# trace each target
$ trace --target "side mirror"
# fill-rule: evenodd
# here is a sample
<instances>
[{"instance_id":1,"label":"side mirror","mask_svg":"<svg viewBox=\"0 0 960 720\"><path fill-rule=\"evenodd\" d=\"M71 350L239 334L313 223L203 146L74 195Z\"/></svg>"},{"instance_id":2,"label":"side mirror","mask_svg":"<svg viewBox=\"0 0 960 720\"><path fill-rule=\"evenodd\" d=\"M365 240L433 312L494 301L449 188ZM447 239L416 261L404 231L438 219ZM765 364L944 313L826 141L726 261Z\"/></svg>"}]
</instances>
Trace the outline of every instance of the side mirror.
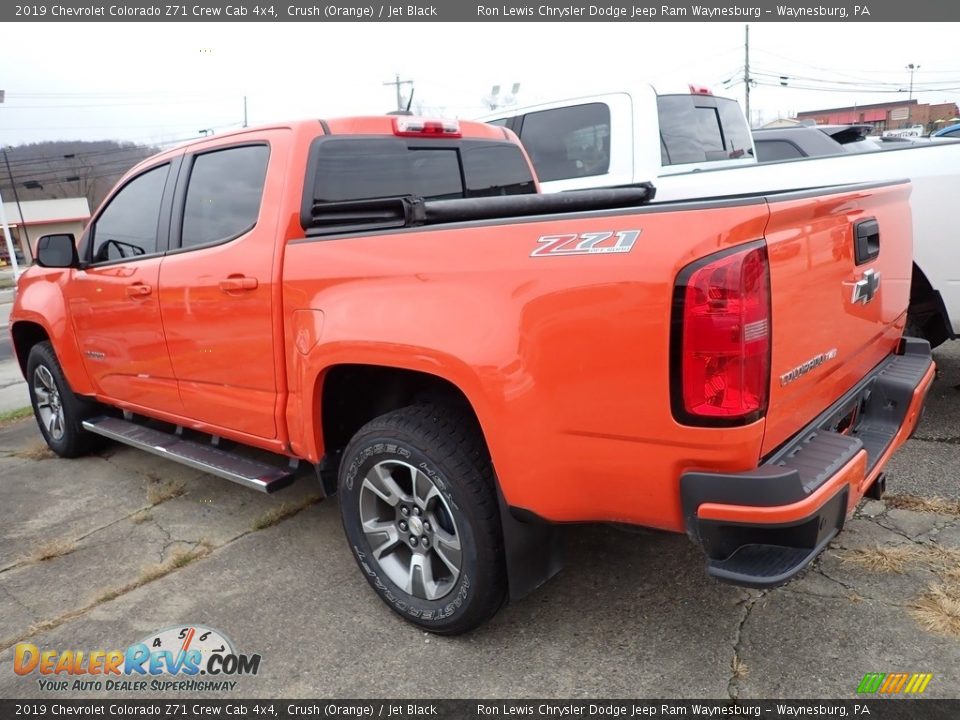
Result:
<instances>
[{"instance_id":1,"label":"side mirror","mask_svg":"<svg viewBox=\"0 0 960 720\"><path fill-rule=\"evenodd\" d=\"M37 265L48 268L69 268L78 266L79 262L74 236L70 234L54 234L40 237L37 247Z\"/></svg>"}]
</instances>

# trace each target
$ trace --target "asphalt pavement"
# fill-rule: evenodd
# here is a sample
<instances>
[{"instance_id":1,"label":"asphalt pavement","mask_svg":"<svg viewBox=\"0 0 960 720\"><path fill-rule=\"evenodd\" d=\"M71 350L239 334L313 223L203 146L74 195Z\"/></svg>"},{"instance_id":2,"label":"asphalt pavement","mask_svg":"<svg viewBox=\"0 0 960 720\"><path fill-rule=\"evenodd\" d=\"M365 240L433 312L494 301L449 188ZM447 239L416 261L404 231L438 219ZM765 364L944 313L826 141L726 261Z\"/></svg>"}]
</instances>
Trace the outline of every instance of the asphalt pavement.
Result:
<instances>
[{"instance_id":1,"label":"asphalt pavement","mask_svg":"<svg viewBox=\"0 0 960 720\"><path fill-rule=\"evenodd\" d=\"M960 390L960 341L935 352L940 367L919 432L889 465L887 501L864 501L836 540L802 577L780 588L760 592L719 584L705 577L702 553L683 536L595 526L566 526L567 562L564 571L529 597L504 608L489 624L462 638L429 636L398 619L372 594L343 541L336 501L319 501L314 484L305 481L269 497L128 448L111 445L98 455L71 461L54 459L45 450L32 419L0 428L0 502L5 511L0 530L0 698L52 697L36 673L16 675L12 668L16 644L28 641L45 650L120 650L165 628L200 627L220 630L240 653L262 655L259 673L237 677L233 690L205 693L203 697L554 697L853 698L864 673L933 672L926 697L953 697L960 686L960 592L956 571L960 561ZM199 692L84 691L70 687L56 697L197 697Z\"/></svg>"}]
</instances>

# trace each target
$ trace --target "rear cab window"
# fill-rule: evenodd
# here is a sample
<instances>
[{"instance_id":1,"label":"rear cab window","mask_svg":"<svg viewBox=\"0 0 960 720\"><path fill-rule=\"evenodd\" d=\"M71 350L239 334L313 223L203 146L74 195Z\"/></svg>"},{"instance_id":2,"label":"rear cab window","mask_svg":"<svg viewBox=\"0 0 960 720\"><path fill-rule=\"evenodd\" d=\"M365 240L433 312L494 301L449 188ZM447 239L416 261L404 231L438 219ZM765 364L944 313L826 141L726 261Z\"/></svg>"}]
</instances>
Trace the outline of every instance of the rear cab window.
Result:
<instances>
[{"instance_id":1,"label":"rear cab window","mask_svg":"<svg viewBox=\"0 0 960 720\"><path fill-rule=\"evenodd\" d=\"M327 137L315 142L311 152L306 187L312 191L312 200L319 202L335 202L413 196L429 200L465 198L536 193L536 188L532 174L520 148L512 143L475 140L411 140L403 138Z\"/></svg>"},{"instance_id":2,"label":"rear cab window","mask_svg":"<svg viewBox=\"0 0 960 720\"><path fill-rule=\"evenodd\" d=\"M662 166L670 166L750 159L753 147L750 131L736 101L730 99L698 94L681 95L663 95L656 97L660 130Z\"/></svg>"},{"instance_id":3,"label":"rear cab window","mask_svg":"<svg viewBox=\"0 0 960 720\"><path fill-rule=\"evenodd\" d=\"M313 141L308 160L301 211L301 224L308 233L322 226L329 233L333 227L345 232L404 225L401 199L443 200L531 194L538 191L528 160L519 145L506 141L470 139L427 139L381 136L322 136Z\"/></svg>"}]
</instances>

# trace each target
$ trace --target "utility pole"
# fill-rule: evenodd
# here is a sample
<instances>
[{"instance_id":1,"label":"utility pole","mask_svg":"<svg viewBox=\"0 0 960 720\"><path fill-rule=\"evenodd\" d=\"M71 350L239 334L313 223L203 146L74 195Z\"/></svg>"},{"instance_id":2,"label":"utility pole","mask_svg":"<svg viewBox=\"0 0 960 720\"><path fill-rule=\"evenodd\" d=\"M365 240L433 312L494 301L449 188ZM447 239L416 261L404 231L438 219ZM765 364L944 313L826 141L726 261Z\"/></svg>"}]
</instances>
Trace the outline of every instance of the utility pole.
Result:
<instances>
[{"instance_id":1,"label":"utility pole","mask_svg":"<svg viewBox=\"0 0 960 720\"><path fill-rule=\"evenodd\" d=\"M906 67L910 74L909 92L908 101L912 101L914 73L920 69L920 64L909 63ZM907 121L909 126L912 122L912 105L908 105L908 116Z\"/></svg>"},{"instance_id":2,"label":"utility pole","mask_svg":"<svg viewBox=\"0 0 960 720\"><path fill-rule=\"evenodd\" d=\"M19 269L15 249L10 232L3 203L2 196L0 196L0 226L2 226L3 235L10 258L11 263L14 273L15 280L19 274ZM0 103L5 102L5 91L0 89Z\"/></svg>"},{"instance_id":3,"label":"utility pole","mask_svg":"<svg viewBox=\"0 0 960 720\"><path fill-rule=\"evenodd\" d=\"M247 96L244 96L243 101L243 127L246 128L248 127L247 100Z\"/></svg>"},{"instance_id":4,"label":"utility pole","mask_svg":"<svg viewBox=\"0 0 960 720\"><path fill-rule=\"evenodd\" d=\"M914 73L920 69L920 64L909 63L906 67L910 74L909 93L908 99L912 100L913 87L914 77Z\"/></svg>"},{"instance_id":5,"label":"utility pole","mask_svg":"<svg viewBox=\"0 0 960 720\"><path fill-rule=\"evenodd\" d=\"M750 104L750 91L751 87L750 70L749 45L749 25L745 25L745 61L744 72L745 94L745 112L748 122L752 129L752 120Z\"/></svg>"},{"instance_id":6,"label":"utility pole","mask_svg":"<svg viewBox=\"0 0 960 720\"><path fill-rule=\"evenodd\" d=\"M399 74L395 74L395 80L391 82L387 82L383 83L384 86L395 85L396 89L396 94L397 110L402 111L405 109L403 103L401 92L401 85L413 85L413 80L400 80Z\"/></svg>"},{"instance_id":7,"label":"utility pole","mask_svg":"<svg viewBox=\"0 0 960 720\"><path fill-rule=\"evenodd\" d=\"M23 232L23 236L27 243L31 256L33 252L28 233L18 193L10 165L7 150L4 148L3 153L8 175L12 188L21 223L19 227ZM14 267L16 267L14 258Z\"/></svg>"}]
</instances>

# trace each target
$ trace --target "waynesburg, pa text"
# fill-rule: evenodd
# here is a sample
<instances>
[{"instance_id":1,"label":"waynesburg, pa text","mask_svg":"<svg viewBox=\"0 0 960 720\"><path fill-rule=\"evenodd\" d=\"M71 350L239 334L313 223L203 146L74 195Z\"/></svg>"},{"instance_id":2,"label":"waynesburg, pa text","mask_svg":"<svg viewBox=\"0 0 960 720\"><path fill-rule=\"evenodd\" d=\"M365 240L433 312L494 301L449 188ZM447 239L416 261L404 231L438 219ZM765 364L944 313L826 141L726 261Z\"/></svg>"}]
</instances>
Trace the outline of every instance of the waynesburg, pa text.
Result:
<instances>
[{"instance_id":1,"label":"waynesburg, pa text","mask_svg":"<svg viewBox=\"0 0 960 720\"><path fill-rule=\"evenodd\" d=\"M871 13L868 5L836 6L817 5L805 6L779 5L772 9L764 9L754 6L725 6L721 7L693 5L675 6L671 5L651 6L613 5L555 6L551 5L525 6L495 6L477 5L477 17L487 17L519 18L529 17L568 18L651 19L658 18L698 18L707 20L726 17L737 18L774 19L829 18L844 19L850 17L869 17Z\"/></svg>"}]
</instances>

